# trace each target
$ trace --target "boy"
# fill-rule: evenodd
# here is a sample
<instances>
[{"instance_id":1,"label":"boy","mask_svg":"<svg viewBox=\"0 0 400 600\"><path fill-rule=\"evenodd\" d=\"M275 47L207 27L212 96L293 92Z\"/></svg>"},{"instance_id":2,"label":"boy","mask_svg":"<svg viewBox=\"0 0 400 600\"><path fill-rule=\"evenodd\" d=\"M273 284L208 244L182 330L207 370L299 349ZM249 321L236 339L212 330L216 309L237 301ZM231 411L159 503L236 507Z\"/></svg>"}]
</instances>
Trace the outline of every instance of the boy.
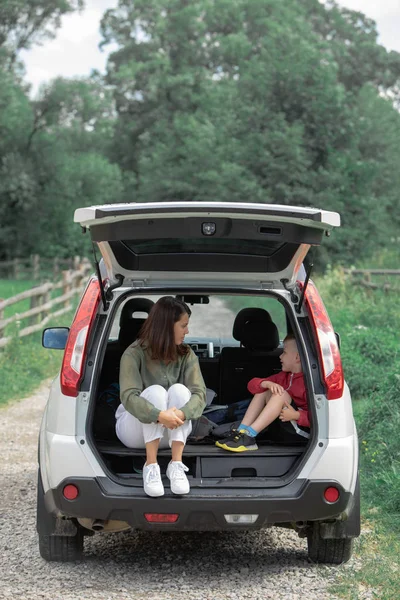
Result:
<instances>
[{"instance_id":1,"label":"boy","mask_svg":"<svg viewBox=\"0 0 400 600\"><path fill-rule=\"evenodd\" d=\"M224 449L235 452L241 452L258 449L256 441L256 436L275 421L278 427L282 441L308 438L310 425L306 392L301 362L294 334L288 334L284 341L284 350L280 357L282 371L265 379L255 378L249 382L248 389L254 396L238 429L233 431L231 435L224 439L216 442L216 445Z\"/></svg>"}]
</instances>

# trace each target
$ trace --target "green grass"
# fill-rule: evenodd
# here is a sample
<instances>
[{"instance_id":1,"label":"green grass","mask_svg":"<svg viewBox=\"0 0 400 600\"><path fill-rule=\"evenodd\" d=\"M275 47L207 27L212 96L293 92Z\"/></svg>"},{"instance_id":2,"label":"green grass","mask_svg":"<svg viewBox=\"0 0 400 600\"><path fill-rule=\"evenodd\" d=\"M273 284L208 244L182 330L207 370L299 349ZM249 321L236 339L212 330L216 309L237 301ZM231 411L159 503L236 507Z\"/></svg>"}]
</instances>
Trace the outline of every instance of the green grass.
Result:
<instances>
[{"instance_id":1,"label":"green grass","mask_svg":"<svg viewBox=\"0 0 400 600\"><path fill-rule=\"evenodd\" d=\"M41 331L23 338L14 338L4 349L0 349L0 406L6 404L12 400L23 398L34 391L45 378L55 376L60 368L63 355L63 351L44 349L41 344ZM48 326L69 326L74 314L74 310L51 321Z\"/></svg>"},{"instance_id":2,"label":"green grass","mask_svg":"<svg viewBox=\"0 0 400 600\"><path fill-rule=\"evenodd\" d=\"M13 297L20 293L38 286L43 285L36 281L22 280L8 280L0 279L0 298L5 299ZM27 298L9 306L4 309L4 318L6 319L17 313L22 314L31 308L31 298ZM3 337L9 337L15 329L15 322L6 327L5 331L3 331ZM51 292L51 300L62 294L62 289L58 289ZM19 326L21 329L31 324L33 324L26 319L21 319ZM53 310L57 310L56 306Z\"/></svg>"},{"instance_id":3,"label":"green grass","mask_svg":"<svg viewBox=\"0 0 400 600\"><path fill-rule=\"evenodd\" d=\"M368 598L379 600L393 600L399 597L400 564L400 405L398 401L400 394L400 356L398 338L400 327L400 309L396 294L365 290L348 282L340 269L336 269L317 280L317 285L326 305L335 330L341 334L342 343L341 352L346 379L352 392L354 414L360 439L360 465L363 533L355 545L355 560L351 565L338 570L338 578L331 591L348 600L361 600ZM384 264L385 268L393 268L393 264Z\"/></svg>"},{"instance_id":4,"label":"green grass","mask_svg":"<svg viewBox=\"0 0 400 600\"><path fill-rule=\"evenodd\" d=\"M347 600L363 600L367 598L373 600L394 600L399 598L400 566L400 543L398 535L391 528L390 523L372 509L363 517L362 526L362 534L355 544L353 566L347 566L337 571L337 581L331 587L332 592Z\"/></svg>"},{"instance_id":5,"label":"green grass","mask_svg":"<svg viewBox=\"0 0 400 600\"><path fill-rule=\"evenodd\" d=\"M22 292L32 288L38 285L37 282L25 280L25 281L0 279L0 298L4 300L14 296ZM7 318L18 312L21 313L30 309L30 299L26 299L8 307L4 311L4 318Z\"/></svg>"}]
</instances>

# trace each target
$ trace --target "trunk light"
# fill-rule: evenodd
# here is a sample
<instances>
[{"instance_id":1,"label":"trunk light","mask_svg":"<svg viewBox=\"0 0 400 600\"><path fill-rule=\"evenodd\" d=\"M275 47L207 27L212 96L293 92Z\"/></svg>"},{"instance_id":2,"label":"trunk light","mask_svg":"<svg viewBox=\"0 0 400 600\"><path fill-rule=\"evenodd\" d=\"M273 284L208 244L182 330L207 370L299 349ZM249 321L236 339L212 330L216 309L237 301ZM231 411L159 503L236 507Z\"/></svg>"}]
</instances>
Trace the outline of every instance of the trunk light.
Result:
<instances>
[{"instance_id":1,"label":"trunk light","mask_svg":"<svg viewBox=\"0 0 400 600\"><path fill-rule=\"evenodd\" d=\"M86 352L88 337L96 312L100 298L100 293L99 284L97 279L92 279L89 283L87 287L74 319L68 338L64 355L60 376L62 393L67 396L76 397L79 391L79 385L83 375L84 360Z\"/></svg>"},{"instance_id":2,"label":"trunk light","mask_svg":"<svg viewBox=\"0 0 400 600\"><path fill-rule=\"evenodd\" d=\"M68 500L74 500L78 497L79 493L78 489L75 485L71 484L67 484L63 489L63 493L64 497Z\"/></svg>"},{"instance_id":3,"label":"trunk light","mask_svg":"<svg viewBox=\"0 0 400 600\"><path fill-rule=\"evenodd\" d=\"M310 279L305 294L305 300L313 327L316 334L318 344L317 344L322 366L323 376L326 388L327 396L328 400L337 399L343 395L344 383L344 378L339 348L333 327L327 313L321 298L313 282Z\"/></svg>"},{"instance_id":4,"label":"trunk light","mask_svg":"<svg viewBox=\"0 0 400 600\"><path fill-rule=\"evenodd\" d=\"M231 524L251 524L255 523L259 515L257 514L225 514L224 516L227 522Z\"/></svg>"},{"instance_id":5,"label":"trunk light","mask_svg":"<svg viewBox=\"0 0 400 600\"><path fill-rule=\"evenodd\" d=\"M325 490L324 495L325 500L330 503L336 503L339 498L340 494L338 489L334 487L330 487Z\"/></svg>"},{"instance_id":6,"label":"trunk light","mask_svg":"<svg viewBox=\"0 0 400 600\"><path fill-rule=\"evenodd\" d=\"M174 523L178 520L179 516L179 514L166 513L144 513L144 515L147 521L151 523Z\"/></svg>"}]
</instances>

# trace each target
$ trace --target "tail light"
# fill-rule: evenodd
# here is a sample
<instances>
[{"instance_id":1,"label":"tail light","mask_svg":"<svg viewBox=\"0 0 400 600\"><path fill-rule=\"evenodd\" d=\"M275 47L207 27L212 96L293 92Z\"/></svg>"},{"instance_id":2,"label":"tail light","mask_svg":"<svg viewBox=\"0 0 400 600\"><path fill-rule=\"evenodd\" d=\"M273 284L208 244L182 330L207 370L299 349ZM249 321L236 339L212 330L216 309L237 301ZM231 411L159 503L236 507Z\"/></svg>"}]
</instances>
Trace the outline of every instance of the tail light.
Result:
<instances>
[{"instance_id":1,"label":"tail light","mask_svg":"<svg viewBox=\"0 0 400 600\"><path fill-rule=\"evenodd\" d=\"M324 497L326 501L330 503L334 503L338 501L340 494L339 490L335 487L328 487L325 491L324 493Z\"/></svg>"},{"instance_id":2,"label":"tail light","mask_svg":"<svg viewBox=\"0 0 400 600\"><path fill-rule=\"evenodd\" d=\"M145 518L148 522L153 523L174 523L178 520L179 516L179 514L171 513L144 513Z\"/></svg>"},{"instance_id":3,"label":"tail light","mask_svg":"<svg viewBox=\"0 0 400 600\"><path fill-rule=\"evenodd\" d=\"M79 489L73 484L67 484L63 489L63 494L66 499L70 500L74 500L78 497L79 493Z\"/></svg>"},{"instance_id":4,"label":"tail light","mask_svg":"<svg viewBox=\"0 0 400 600\"><path fill-rule=\"evenodd\" d=\"M97 279L92 279L89 283L84 294L71 327L65 350L61 371L61 389L63 394L68 396L75 397L78 395L79 385L83 375L83 368L87 345L88 338L100 298L100 291L99 284Z\"/></svg>"},{"instance_id":5,"label":"tail light","mask_svg":"<svg viewBox=\"0 0 400 600\"><path fill-rule=\"evenodd\" d=\"M336 337L332 325L320 296L313 282L309 280L305 295L305 301L308 308L311 321L315 331L318 343L318 349L321 361L324 381L328 400L338 399L343 395L344 383L344 378L341 359Z\"/></svg>"}]
</instances>

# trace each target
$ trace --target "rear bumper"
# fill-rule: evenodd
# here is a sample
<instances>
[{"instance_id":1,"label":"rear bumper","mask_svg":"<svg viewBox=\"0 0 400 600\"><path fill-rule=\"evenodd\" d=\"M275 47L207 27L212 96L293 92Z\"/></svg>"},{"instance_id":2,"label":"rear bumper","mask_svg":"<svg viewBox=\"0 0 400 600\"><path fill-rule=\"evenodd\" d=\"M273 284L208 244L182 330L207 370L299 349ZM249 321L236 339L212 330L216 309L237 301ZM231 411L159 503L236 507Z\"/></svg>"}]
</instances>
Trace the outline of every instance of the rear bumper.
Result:
<instances>
[{"instance_id":1,"label":"rear bumper","mask_svg":"<svg viewBox=\"0 0 400 600\"><path fill-rule=\"evenodd\" d=\"M241 529L241 525L227 524L224 514L258 514L255 525L246 525L244 529L257 529L280 523L299 521L328 520L343 516L353 496L334 481L319 481L297 480L281 488L266 489L232 488L201 488L193 486L188 496L174 496L167 487L162 498L149 498L141 488L118 484L106 478L70 478L65 480L55 489L48 490L44 498L46 510L55 516L61 514L65 516L106 520L119 520L127 522L132 528L152 530L156 529L205 531L212 530ZM143 514L150 513L179 513L179 518L175 523L161 524L148 523ZM340 492L339 500L333 504L324 500L324 491L331 486L337 487ZM79 489L79 495L74 501L65 499L62 492L67 484L75 484Z\"/></svg>"}]
</instances>

